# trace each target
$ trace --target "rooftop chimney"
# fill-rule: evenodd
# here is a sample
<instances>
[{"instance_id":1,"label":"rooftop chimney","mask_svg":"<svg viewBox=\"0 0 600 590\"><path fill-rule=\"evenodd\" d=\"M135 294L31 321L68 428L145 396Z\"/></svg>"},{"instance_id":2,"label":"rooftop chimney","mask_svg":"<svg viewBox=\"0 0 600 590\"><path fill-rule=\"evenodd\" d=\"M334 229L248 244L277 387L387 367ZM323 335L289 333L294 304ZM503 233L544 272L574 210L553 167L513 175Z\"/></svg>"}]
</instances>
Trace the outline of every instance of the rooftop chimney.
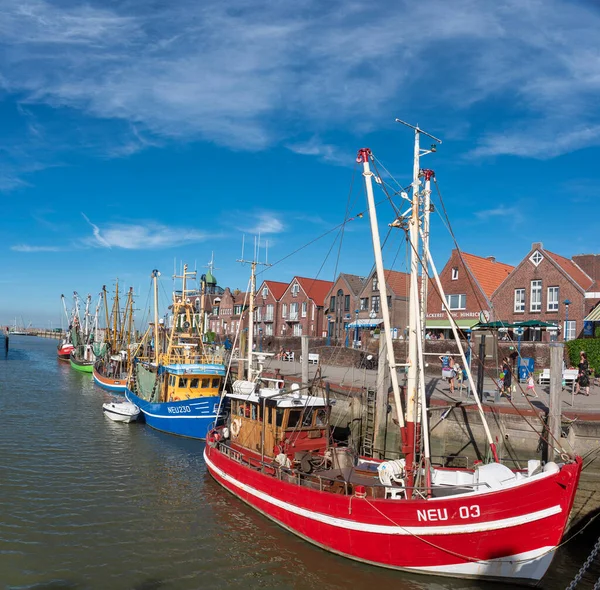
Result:
<instances>
[{"instance_id":1,"label":"rooftop chimney","mask_svg":"<svg viewBox=\"0 0 600 590\"><path fill-rule=\"evenodd\" d=\"M494 263L496 262L496 260L494 256L489 256L487 257L486 258L486 259Z\"/></svg>"}]
</instances>

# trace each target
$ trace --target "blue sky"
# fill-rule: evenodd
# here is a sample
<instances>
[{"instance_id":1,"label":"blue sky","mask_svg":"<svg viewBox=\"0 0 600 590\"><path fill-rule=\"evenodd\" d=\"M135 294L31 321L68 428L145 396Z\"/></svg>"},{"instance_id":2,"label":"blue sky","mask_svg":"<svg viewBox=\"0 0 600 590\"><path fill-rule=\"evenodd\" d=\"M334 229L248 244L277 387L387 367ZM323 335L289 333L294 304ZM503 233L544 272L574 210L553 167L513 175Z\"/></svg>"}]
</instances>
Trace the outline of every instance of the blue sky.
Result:
<instances>
[{"instance_id":1,"label":"blue sky","mask_svg":"<svg viewBox=\"0 0 600 590\"><path fill-rule=\"evenodd\" d=\"M133 286L144 304L153 267L163 271L165 292L170 290L174 259L202 269L214 254L220 284L245 289L249 271L237 263L243 234L269 242L269 261L274 263L340 223L350 202L350 213L365 209L362 181L354 163L357 148L369 147L399 183L409 184L412 166L412 134L393 120L397 117L418 124L443 140L443 145L422 164L435 170L459 243L465 251L517 264L535 240L565 256L599 251L597 233L600 138L600 10L593 2L519 1L323 2L309 0L293 3L252 0L220 2L130 0L80 3L67 0L4 0L0 20L1 213L0 218L0 323L12 323L15 316L40 326L60 322L60 293L91 293L94 299L104 283L111 289L117 276L123 288ZM296 274L331 280L337 271L367 275L372 264L367 217L348 223L341 250L336 230L269 269L259 279L288 280ZM453 244L434 215L432 249L441 268ZM386 264L404 271L406 252L397 233L386 246ZM388 206L379 207L382 232L393 217Z\"/></svg>"}]
</instances>

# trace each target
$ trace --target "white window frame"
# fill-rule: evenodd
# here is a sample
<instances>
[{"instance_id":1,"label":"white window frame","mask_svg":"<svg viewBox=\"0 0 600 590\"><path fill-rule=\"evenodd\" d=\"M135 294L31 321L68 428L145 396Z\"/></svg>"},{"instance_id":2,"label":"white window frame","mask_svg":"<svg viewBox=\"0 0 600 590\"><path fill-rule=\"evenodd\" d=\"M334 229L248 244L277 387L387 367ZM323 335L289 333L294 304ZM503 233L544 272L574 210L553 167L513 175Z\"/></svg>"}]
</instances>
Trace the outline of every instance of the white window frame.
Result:
<instances>
[{"instance_id":1,"label":"white window frame","mask_svg":"<svg viewBox=\"0 0 600 590\"><path fill-rule=\"evenodd\" d=\"M451 280L458 280L459 271L458 267L453 267L451 270Z\"/></svg>"},{"instance_id":2,"label":"white window frame","mask_svg":"<svg viewBox=\"0 0 600 590\"><path fill-rule=\"evenodd\" d=\"M293 302L295 303L290 303L289 319L293 321L295 321L299 319L299 306L298 302Z\"/></svg>"},{"instance_id":3,"label":"white window frame","mask_svg":"<svg viewBox=\"0 0 600 590\"><path fill-rule=\"evenodd\" d=\"M305 301L302 302L301 314L303 318L307 317L307 302Z\"/></svg>"},{"instance_id":4,"label":"white window frame","mask_svg":"<svg viewBox=\"0 0 600 590\"><path fill-rule=\"evenodd\" d=\"M268 287L264 286L262 290L262 295L263 299L266 299L268 295Z\"/></svg>"},{"instance_id":5,"label":"white window frame","mask_svg":"<svg viewBox=\"0 0 600 590\"><path fill-rule=\"evenodd\" d=\"M378 284L378 280L376 276L374 276L372 282L372 291L376 292L379 291Z\"/></svg>"},{"instance_id":6,"label":"white window frame","mask_svg":"<svg viewBox=\"0 0 600 590\"><path fill-rule=\"evenodd\" d=\"M369 297L361 297L360 300L359 311L369 311Z\"/></svg>"},{"instance_id":7,"label":"white window frame","mask_svg":"<svg viewBox=\"0 0 600 590\"><path fill-rule=\"evenodd\" d=\"M287 313L287 303L283 303L282 306L282 313L281 317L284 319L286 319Z\"/></svg>"},{"instance_id":8,"label":"white window frame","mask_svg":"<svg viewBox=\"0 0 600 590\"><path fill-rule=\"evenodd\" d=\"M294 324L293 329L293 335L296 336L302 336L302 324L300 323L296 323L298 324Z\"/></svg>"},{"instance_id":9,"label":"white window frame","mask_svg":"<svg viewBox=\"0 0 600 590\"><path fill-rule=\"evenodd\" d=\"M533 265L537 267L540 264L544 257L543 256L537 249L529 258Z\"/></svg>"},{"instance_id":10,"label":"white window frame","mask_svg":"<svg viewBox=\"0 0 600 590\"><path fill-rule=\"evenodd\" d=\"M542 280L531 280L530 289L530 312L542 312Z\"/></svg>"},{"instance_id":11,"label":"white window frame","mask_svg":"<svg viewBox=\"0 0 600 590\"><path fill-rule=\"evenodd\" d=\"M547 288L547 311L551 312L558 311L559 307L559 286L551 286Z\"/></svg>"},{"instance_id":12,"label":"white window frame","mask_svg":"<svg viewBox=\"0 0 600 590\"><path fill-rule=\"evenodd\" d=\"M265 336L272 336L273 334L273 324L266 324L264 327L264 332Z\"/></svg>"},{"instance_id":13,"label":"white window frame","mask_svg":"<svg viewBox=\"0 0 600 590\"><path fill-rule=\"evenodd\" d=\"M446 304L449 310L466 310L466 294L447 294L446 297ZM454 300L457 306L453 306L453 298L459 298ZM441 309L444 311L444 308Z\"/></svg>"},{"instance_id":14,"label":"white window frame","mask_svg":"<svg viewBox=\"0 0 600 590\"><path fill-rule=\"evenodd\" d=\"M298 294L300 289L299 285L296 283L292 286L291 291L293 297L297 297Z\"/></svg>"},{"instance_id":15,"label":"white window frame","mask_svg":"<svg viewBox=\"0 0 600 590\"><path fill-rule=\"evenodd\" d=\"M274 317L274 305L272 304L267 304L266 309L265 317L265 321L273 321Z\"/></svg>"},{"instance_id":16,"label":"white window frame","mask_svg":"<svg viewBox=\"0 0 600 590\"><path fill-rule=\"evenodd\" d=\"M569 320L564 322L563 321L563 325L564 341L575 339L577 334L576 329L576 320Z\"/></svg>"},{"instance_id":17,"label":"white window frame","mask_svg":"<svg viewBox=\"0 0 600 590\"><path fill-rule=\"evenodd\" d=\"M526 290L523 288L516 288L514 291L514 313L524 313L526 304Z\"/></svg>"},{"instance_id":18,"label":"white window frame","mask_svg":"<svg viewBox=\"0 0 600 590\"><path fill-rule=\"evenodd\" d=\"M378 314L381 309L381 298L379 295L375 295L371 297L371 311L372 311Z\"/></svg>"}]
</instances>

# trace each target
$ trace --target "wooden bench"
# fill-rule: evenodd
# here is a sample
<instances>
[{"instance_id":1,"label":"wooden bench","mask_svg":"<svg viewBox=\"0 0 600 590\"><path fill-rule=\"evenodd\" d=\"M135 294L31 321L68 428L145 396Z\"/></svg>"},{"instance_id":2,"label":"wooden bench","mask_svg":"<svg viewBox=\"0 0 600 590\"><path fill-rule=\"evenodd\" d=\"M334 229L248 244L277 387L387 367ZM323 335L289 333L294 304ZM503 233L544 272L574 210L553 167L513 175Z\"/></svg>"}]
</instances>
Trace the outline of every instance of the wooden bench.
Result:
<instances>
[{"instance_id":1,"label":"wooden bench","mask_svg":"<svg viewBox=\"0 0 600 590\"><path fill-rule=\"evenodd\" d=\"M311 364L318 364L319 362L319 354L315 353L309 353L308 356L308 363ZM302 362L303 357L301 356L300 358L300 362Z\"/></svg>"}]
</instances>

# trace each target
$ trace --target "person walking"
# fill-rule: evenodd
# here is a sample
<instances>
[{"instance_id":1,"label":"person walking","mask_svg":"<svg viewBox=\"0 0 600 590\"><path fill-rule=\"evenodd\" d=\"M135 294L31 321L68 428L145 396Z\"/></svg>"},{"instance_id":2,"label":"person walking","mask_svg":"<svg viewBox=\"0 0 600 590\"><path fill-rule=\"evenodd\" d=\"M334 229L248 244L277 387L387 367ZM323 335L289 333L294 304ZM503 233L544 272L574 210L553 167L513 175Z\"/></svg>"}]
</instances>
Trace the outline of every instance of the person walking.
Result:
<instances>
[{"instance_id":1,"label":"person walking","mask_svg":"<svg viewBox=\"0 0 600 590\"><path fill-rule=\"evenodd\" d=\"M442 364L442 378L446 379L450 386L450 393L454 395L454 379L455 375L454 364L454 360L449 351L447 351L446 354L438 357Z\"/></svg>"},{"instance_id":2,"label":"person walking","mask_svg":"<svg viewBox=\"0 0 600 590\"><path fill-rule=\"evenodd\" d=\"M525 395L532 395L532 396L537 398L539 397L536 391L535 386L535 382L532 374L530 373L527 380L527 391Z\"/></svg>"},{"instance_id":3,"label":"person walking","mask_svg":"<svg viewBox=\"0 0 600 590\"><path fill-rule=\"evenodd\" d=\"M503 374L503 391L506 396L510 398L512 386L512 369L508 357L504 357L502 361L502 368L501 370Z\"/></svg>"},{"instance_id":4,"label":"person walking","mask_svg":"<svg viewBox=\"0 0 600 590\"><path fill-rule=\"evenodd\" d=\"M587 355L584 351L580 351L580 361L578 365L578 370L577 385L575 394L581 393L581 388L583 388L583 395L590 396L589 389L590 384L589 377L589 364L587 359Z\"/></svg>"}]
</instances>

